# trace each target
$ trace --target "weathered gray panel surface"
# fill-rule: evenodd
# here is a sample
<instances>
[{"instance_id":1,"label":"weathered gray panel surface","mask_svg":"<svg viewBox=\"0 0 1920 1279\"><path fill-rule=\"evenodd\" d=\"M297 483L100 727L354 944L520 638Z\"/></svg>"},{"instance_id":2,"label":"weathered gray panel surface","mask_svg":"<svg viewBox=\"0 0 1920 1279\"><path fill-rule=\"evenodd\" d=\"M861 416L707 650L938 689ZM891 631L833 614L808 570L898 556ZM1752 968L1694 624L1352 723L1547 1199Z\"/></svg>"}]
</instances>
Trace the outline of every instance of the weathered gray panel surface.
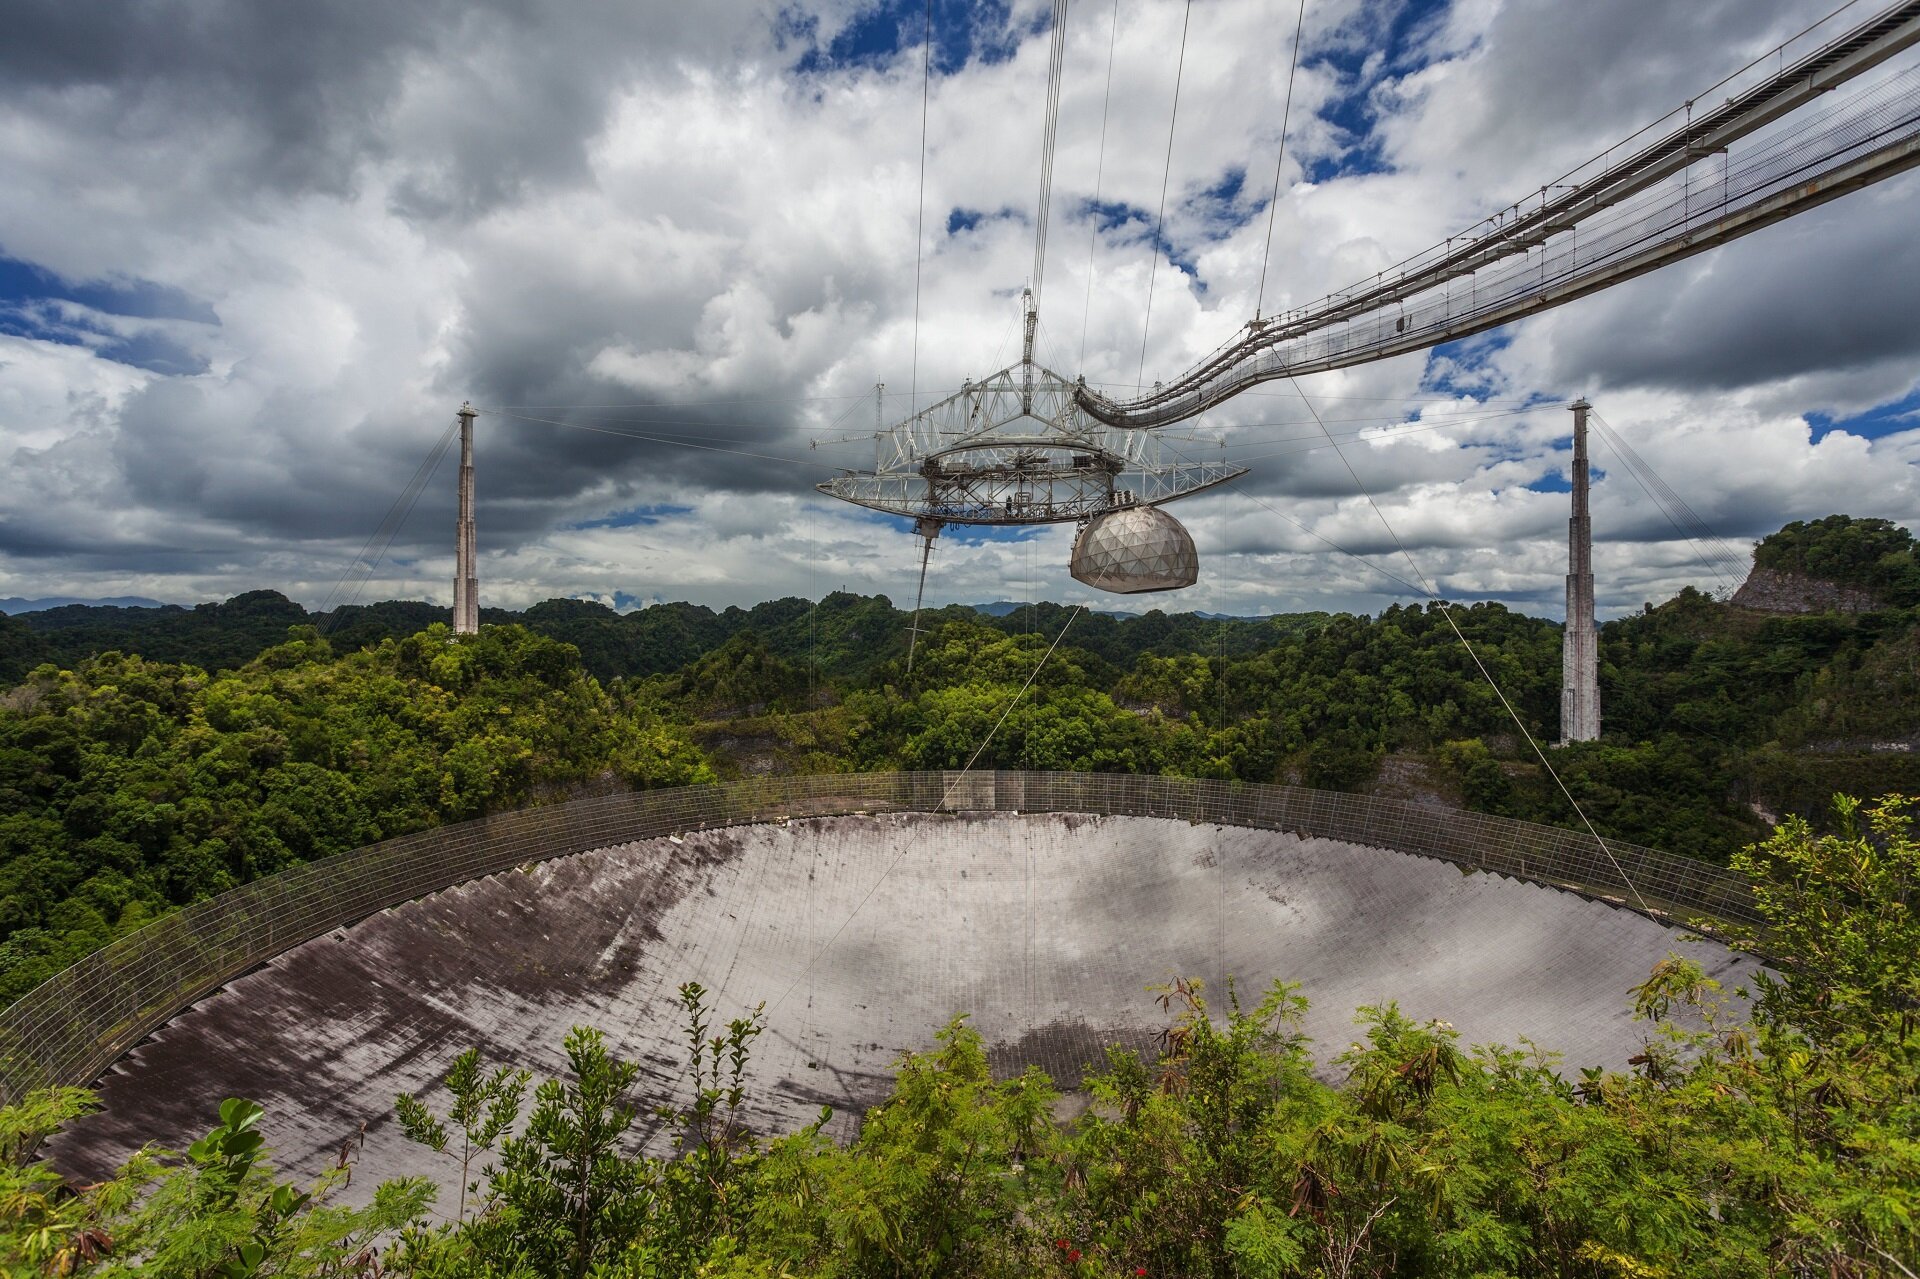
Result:
<instances>
[{"instance_id":1,"label":"weathered gray panel surface","mask_svg":"<svg viewBox=\"0 0 1920 1279\"><path fill-rule=\"evenodd\" d=\"M681 1056L675 987L694 979L716 991L723 1016L765 1000L769 1029L756 1050L757 1123L784 1128L808 1121L825 1101L849 1118L883 1091L896 1053L923 1046L954 1012L970 1012L1006 1066L1033 1059L1065 1082L1114 1038L1145 1044L1162 1021L1145 987L1180 973L1262 988L1274 976L1301 982L1315 1006L1308 1025L1324 1060L1349 1042L1354 1007L1396 997L1410 1015L1451 1020L1470 1042L1532 1038L1573 1065L1620 1064L1640 1045L1626 993L1681 936L1653 921L1576 896L1399 853L1265 831L1142 818L893 815L726 829L603 849L474 882L395 909L297 948L188 1009L128 1055L101 1084L105 1110L49 1144L58 1165L82 1176L100 1175L141 1139L181 1145L210 1124L220 1099L241 1094L262 1100L282 1168L310 1176L366 1124L365 1172L448 1171L399 1137L390 1115L393 1094L429 1087L463 1048L554 1074L568 1026L595 1024L642 1064L649 1103L674 1095ZM1713 974L1731 982L1750 965L1716 944L1689 946Z\"/></svg>"}]
</instances>

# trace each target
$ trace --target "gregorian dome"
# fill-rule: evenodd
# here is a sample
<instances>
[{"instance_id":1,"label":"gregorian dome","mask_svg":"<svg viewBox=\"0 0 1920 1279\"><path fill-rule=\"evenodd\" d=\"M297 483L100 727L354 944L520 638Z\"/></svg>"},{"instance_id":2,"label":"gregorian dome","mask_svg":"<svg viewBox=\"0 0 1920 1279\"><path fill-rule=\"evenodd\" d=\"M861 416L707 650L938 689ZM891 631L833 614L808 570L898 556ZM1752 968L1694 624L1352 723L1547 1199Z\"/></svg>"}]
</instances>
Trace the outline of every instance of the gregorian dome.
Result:
<instances>
[{"instance_id":1,"label":"gregorian dome","mask_svg":"<svg viewBox=\"0 0 1920 1279\"><path fill-rule=\"evenodd\" d=\"M1115 593L1141 593L1182 589L1197 581L1198 560L1194 542L1185 528L1173 517L1155 506L1133 506L1101 513L1080 526L1069 563L1072 577L1092 587Z\"/></svg>"}]
</instances>

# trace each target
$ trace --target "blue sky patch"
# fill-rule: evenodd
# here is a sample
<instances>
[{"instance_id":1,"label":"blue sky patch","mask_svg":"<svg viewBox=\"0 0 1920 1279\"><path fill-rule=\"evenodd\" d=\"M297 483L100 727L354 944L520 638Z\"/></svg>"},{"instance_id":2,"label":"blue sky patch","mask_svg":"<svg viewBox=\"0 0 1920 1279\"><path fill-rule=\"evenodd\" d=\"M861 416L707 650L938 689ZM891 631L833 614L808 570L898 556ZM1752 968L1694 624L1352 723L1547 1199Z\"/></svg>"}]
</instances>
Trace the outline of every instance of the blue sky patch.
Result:
<instances>
[{"instance_id":1,"label":"blue sky patch","mask_svg":"<svg viewBox=\"0 0 1920 1279\"><path fill-rule=\"evenodd\" d=\"M138 279L73 282L32 263L0 255L0 332L31 339L87 347L103 358L166 375L190 375L207 371L207 359L161 329L145 327L129 332L100 318L107 317L139 321L181 321L217 327L220 318L209 304L173 287Z\"/></svg>"},{"instance_id":2,"label":"blue sky patch","mask_svg":"<svg viewBox=\"0 0 1920 1279\"><path fill-rule=\"evenodd\" d=\"M824 47L819 41L818 17L791 9L781 12L776 29L777 44L784 50L802 49L794 69L805 76L854 67L881 68L894 62L903 51L919 48L932 21L932 71L947 75L974 61L989 64L1010 60L1023 39L1037 33L1012 27L1010 5L1004 0L933 0L930 9L925 0L883 0L859 11ZM1041 11L1039 30L1044 32L1048 16Z\"/></svg>"},{"instance_id":3,"label":"blue sky patch","mask_svg":"<svg viewBox=\"0 0 1920 1279\"><path fill-rule=\"evenodd\" d=\"M1547 493L1566 494L1571 492L1571 484L1566 469L1554 469L1532 483L1525 486L1528 491ZM1590 436L1589 485L1596 485L1609 477L1610 471L1592 460L1592 440L1597 437ZM1571 467L1571 444L1569 439L1567 467Z\"/></svg>"},{"instance_id":4,"label":"blue sky patch","mask_svg":"<svg viewBox=\"0 0 1920 1279\"><path fill-rule=\"evenodd\" d=\"M220 319L210 305L178 289L146 280L128 279L74 283L32 263L0 255L0 304L52 299L71 301L104 313L131 318L183 320L218 326Z\"/></svg>"},{"instance_id":5,"label":"blue sky patch","mask_svg":"<svg viewBox=\"0 0 1920 1279\"><path fill-rule=\"evenodd\" d=\"M1475 399L1486 393L1485 376L1486 367L1494 356L1508 347L1514 339L1510 325L1435 346L1429 350L1420 389Z\"/></svg>"},{"instance_id":6,"label":"blue sky patch","mask_svg":"<svg viewBox=\"0 0 1920 1279\"><path fill-rule=\"evenodd\" d=\"M1244 203L1247 172L1244 166L1231 167L1217 182L1185 200L1185 207L1199 217L1204 238L1213 241L1225 240L1235 231L1266 212L1270 199L1264 194Z\"/></svg>"},{"instance_id":7,"label":"blue sky patch","mask_svg":"<svg viewBox=\"0 0 1920 1279\"><path fill-rule=\"evenodd\" d=\"M1905 431L1920 429L1920 390L1901 399L1875 408L1865 413L1839 418L1819 413L1807 413L1806 418L1812 430L1812 440L1817 443L1836 430L1868 439L1875 439Z\"/></svg>"},{"instance_id":8,"label":"blue sky patch","mask_svg":"<svg viewBox=\"0 0 1920 1279\"><path fill-rule=\"evenodd\" d=\"M1122 240L1151 242L1184 274L1194 279L1203 293L1206 284L1198 279L1196 258L1191 254L1183 254L1167 235L1163 226L1155 235L1157 218L1155 212L1120 201L1095 201L1088 199L1080 202L1077 212L1080 219L1093 219L1100 234L1123 231ZM1224 232L1218 237L1210 234L1209 238L1223 238Z\"/></svg>"},{"instance_id":9,"label":"blue sky patch","mask_svg":"<svg viewBox=\"0 0 1920 1279\"><path fill-rule=\"evenodd\" d=\"M604 517L574 524L572 528L581 530L599 528L620 528L655 525L668 518L681 518L694 514L693 506L670 504L652 504L638 506L614 512Z\"/></svg>"},{"instance_id":10,"label":"blue sky patch","mask_svg":"<svg viewBox=\"0 0 1920 1279\"><path fill-rule=\"evenodd\" d=\"M1083 199L1078 210L1080 220L1093 219L1099 232L1106 233L1123 228L1138 228L1132 232L1143 238L1150 233L1155 219L1152 212L1122 201Z\"/></svg>"},{"instance_id":11,"label":"blue sky patch","mask_svg":"<svg viewBox=\"0 0 1920 1279\"><path fill-rule=\"evenodd\" d=\"M1402 3L1363 7L1359 21L1368 24L1364 30L1343 31L1336 42L1305 58L1302 65L1329 68L1335 75L1339 89L1319 113L1319 118L1335 127L1348 144L1335 154L1316 156L1306 167L1306 179L1321 184L1334 178L1383 172L1390 168L1381 153L1372 94L1384 76L1402 77L1416 73L1426 65L1422 35L1446 14L1447 0L1406 0ZM1369 59L1382 54L1387 55L1369 66Z\"/></svg>"},{"instance_id":12,"label":"blue sky patch","mask_svg":"<svg viewBox=\"0 0 1920 1279\"><path fill-rule=\"evenodd\" d=\"M1005 208L992 212L955 206L948 214L946 233L950 237L975 229L983 222L1004 219L1026 221L1027 215L1015 209Z\"/></svg>"}]
</instances>

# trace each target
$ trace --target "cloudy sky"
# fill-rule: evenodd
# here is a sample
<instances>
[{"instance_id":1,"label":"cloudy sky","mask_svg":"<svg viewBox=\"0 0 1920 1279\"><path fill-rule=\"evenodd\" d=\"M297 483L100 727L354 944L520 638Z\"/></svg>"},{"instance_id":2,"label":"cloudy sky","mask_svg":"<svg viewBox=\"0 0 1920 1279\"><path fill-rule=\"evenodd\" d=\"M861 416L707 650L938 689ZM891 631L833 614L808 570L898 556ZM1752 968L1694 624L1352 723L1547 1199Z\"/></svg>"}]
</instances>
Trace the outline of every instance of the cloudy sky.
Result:
<instances>
[{"instance_id":1,"label":"cloudy sky","mask_svg":"<svg viewBox=\"0 0 1920 1279\"><path fill-rule=\"evenodd\" d=\"M871 429L1013 359L1019 291L1031 274L1048 48L1046 5L934 3L929 85L921 0L459 0L321 0L281 6L242 0L14 0L0 67L0 596L139 595L186 603L271 586L314 606L331 597L465 400L477 405L482 602L517 607L553 596L738 604L845 588L911 599L917 545L897 524L814 495L814 482L872 461ZM1315 607L1375 609L1414 593L1363 561L1412 575L1313 417L1318 413L1418 565L1446 594L1559 613L1570 398L1579 395L1736 551L1787 520L1834 512L1920 519L1919 173L1861 192L1721 250L1452 349L1309 378L1248 394L1190 428L1255 461L1247 481L1173 507L1200 544L1202 582L1179 597L1098 597L1066 576L1071 527L939 541L929 600L1054 599L1256 613ZM1136 382L1152 274L1145 380L1172 377L1253 315L1266 262L1265 310L1306 302L1439 241L1637 129L1828 11L1831 0L1310 0L1269 258L1268 222L1296 7L1282 0L1074 0L1069 12L1041 328L1047 363L1100 384ZM1603 441L1595 442L1597 561L1603 614L1720 582ZM450 598L454 471L442 463L358 598ZM1167 132L1184 21L1187 47L1169 171Z\"/></svg>"}]
</instances>

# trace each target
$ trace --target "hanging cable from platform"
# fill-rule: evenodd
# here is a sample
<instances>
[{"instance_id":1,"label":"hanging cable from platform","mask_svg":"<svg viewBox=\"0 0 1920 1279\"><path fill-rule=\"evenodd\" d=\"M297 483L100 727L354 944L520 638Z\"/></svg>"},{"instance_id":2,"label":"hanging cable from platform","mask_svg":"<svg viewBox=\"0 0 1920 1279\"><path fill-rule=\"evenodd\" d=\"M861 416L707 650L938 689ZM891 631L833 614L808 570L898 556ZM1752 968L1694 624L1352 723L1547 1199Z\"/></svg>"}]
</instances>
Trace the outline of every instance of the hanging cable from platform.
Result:
<instances>
[{"instance_id":1,"label":"hanging cable from platform","mask_svg":"<svg viewBox=\"0 0 1920 1279\"><path fill-rule=\"evenodd\" d=\"M1601 435L1670 524L1692 548L1708 572L1721 578L1726 589L1737 588L1746 575L1747 557L1736 552L1713 532L1693 510L1626 441L1623 436L1594 412L1589 414Z\"/></svg>"},{"instance_id":2,"label":"hanging cable from platform","mask_svg":"<svg viewBox=\"0 0 1920 1279\"><path fill-rule=\"evenodd\" d=\"M1264 246L1262 266L1254 316L1256 324L1261 318L1274 228L1280 196L1292 97L1300 56L1306 0L1300 0L1292 48L1292 54L1285 95L1273 191L1269 205L1269 221Z\"/></svg>"},{"instance_id":3,"label":"hanging cable from platform","mask_svg":"<svg viewBox=\"0 0 1920 1279\"><path fill-rule=\"evenodd\" d=\"M932 0L926 0L923 45L923 90L919 158L919 170L916 225L916 258L910 386L909 415L917 410L917 374L922 275L924 252L924 221L926 162L931 74L931 55L933 40L931 17Z\"/></svg>"},{"instance_id":4,"label":"hanging cable from platform","mask_svg":"<svg viewBox=\"0 0 1920 1279\"><path fill-rule=\"evenodd\" d=\"M938 812L948 808L959 785L965 779L1012 712L1024 698L1057 649L1075 620L1085 609L1085 605L1076 605L1055 637L1019 690L1007 702L987 734L978 742L963 766L944 790ZM904 841L902 845L823 944L811 956L802 972L794 977L782 994L768 1005L769 1012L777 1011L802 983L810 983L813 970L871 900L880 887L895 871L914 845Z\"/></svg>"},{"instance_id":5,"label":"hanging cable from platform","mask_svg":"<svg viewBox=\"0 0 1920 1279\"><path fill-rule=\"evenodd\" d=\"M1031 286L1037 310L1042 296L1051 203L1053 163L1056 149L1065 42L1065 35L1068 0L1053 0L1049 69L1046 93L1040 167L1040 179L1035 221L1035 252Z\"/></svg>"},{"instance_id":6,"label":"hanging cable from platform","mask_svg":"<svg viewBox=\"0 0 1920 1279\"><path fill-rule=\"evenodd\" d=\"M916 520L914 532L923 539L923 544L915 603L909 628L909 648L906 671L909 677L913 672L917 647L917 640L920 633L919 620L922 608L929 559L934 542L938 536L942 526L940 521L928 518Z\"/></svg>"},{"instance_id":7,"label":"hanging cable from platform","mask_svg":"<svg viewBox=\"0 0 1920 1279\"><path fill-rule=\"evenodd\" d=\"M1089 248L1079 360L1077 368L1084 369L1097 241L1100 222L1100 204L1104 174L1104 163L1111 94L1112 74L1117 33L1119 0L1113 0L1108 55L1102 106L1102 117L1089 231Z\"/></svg>"},{"instance_id":8,"label":"hanging cable from platform","mask_svg":"<svg viewBox=\"0 0 1920 1279\"><path fill-rule=\"evenodd\" d=\"M1137 381L1144 385L1144 367L1147 351L1157 263L1163 238L1166 200L1170 179L1171 167L1184 67L1184 57L1190 25L1192 0L1186 0L1176 73L1162 188L1154 235L1151 244L1150 272L1143 318L1143 334Z\"/></svg>"}]
</instances>

